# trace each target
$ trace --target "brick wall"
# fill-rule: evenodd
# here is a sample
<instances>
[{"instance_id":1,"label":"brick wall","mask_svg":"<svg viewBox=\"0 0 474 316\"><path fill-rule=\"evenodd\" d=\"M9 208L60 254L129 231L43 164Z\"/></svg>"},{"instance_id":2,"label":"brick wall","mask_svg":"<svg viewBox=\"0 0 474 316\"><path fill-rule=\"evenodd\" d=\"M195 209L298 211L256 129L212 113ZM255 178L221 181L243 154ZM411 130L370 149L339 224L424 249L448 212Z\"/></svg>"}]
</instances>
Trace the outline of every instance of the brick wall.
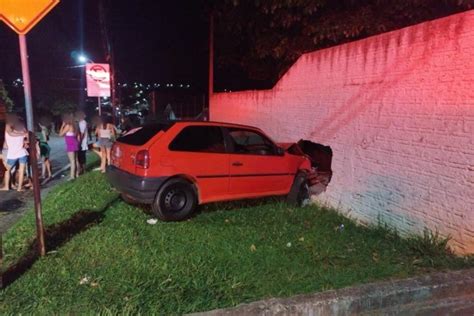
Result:
<instances>
[{"instance_id":1,"label":"brick wall","mask_svg":"<svg viewBox=\"0 0 474 316\"><path fill-rule=\"evenodd\" d=\"M351 43L303 55L271 90L216 94L211 100L211 120L258 125L278 141L296 141L303 138L331 146L334 152L333 169L334 175L326 193L318 197L321 201L364 223L375 223L379 220L395 227L402 233L422 232L425 227L453 237L451 245L458 253L474 253L474 10Z\"/></svg>"}]
</instances>

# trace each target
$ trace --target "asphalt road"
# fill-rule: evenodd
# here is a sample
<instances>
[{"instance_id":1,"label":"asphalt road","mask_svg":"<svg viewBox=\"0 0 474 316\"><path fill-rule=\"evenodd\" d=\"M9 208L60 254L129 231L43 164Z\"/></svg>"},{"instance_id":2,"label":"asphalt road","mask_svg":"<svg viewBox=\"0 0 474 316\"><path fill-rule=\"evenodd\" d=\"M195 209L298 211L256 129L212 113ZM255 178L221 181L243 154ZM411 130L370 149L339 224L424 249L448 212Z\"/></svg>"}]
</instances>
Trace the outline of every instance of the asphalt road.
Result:
<instances>
[{"instance_id":1,"label":"asphalt road","mask_svg":"<svg viewBox=\"0 0 474 316\"><path fill-rule=\"evenodd\" d=\"M18 192L14 190L8 191L0 191L0 234L5 233L27 210L31 208L33 201L33 194L32 190L26 190L23 192ZM53 179L46 184L42 186L42 196L44 197L50 189L67 178L68 170L64 170L69 164L66 152L63 138L53 136L50 139L49 144L51 148L51 152L50 156L52 167Z\"/></svg>"}]
</instances>

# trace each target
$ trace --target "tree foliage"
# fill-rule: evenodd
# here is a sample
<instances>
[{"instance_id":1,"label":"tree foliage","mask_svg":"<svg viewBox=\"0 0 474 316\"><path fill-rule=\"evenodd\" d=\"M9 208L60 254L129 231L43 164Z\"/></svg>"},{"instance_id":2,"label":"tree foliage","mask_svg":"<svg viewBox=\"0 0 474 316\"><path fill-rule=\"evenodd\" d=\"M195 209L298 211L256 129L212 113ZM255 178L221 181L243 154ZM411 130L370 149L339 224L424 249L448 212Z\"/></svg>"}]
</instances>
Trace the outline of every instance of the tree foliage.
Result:
<instances>
[{"instance_id":1,"label":"tree foliage","mask_svg":"<svg viewBox=\"0 0 474 316\"><path fill-rule=\"evenodd\" d=\"M14 105L13 101L11 99L8 94L8 92L5 87L5 86L0 78L0 108L2 108L2 107L8 112L9 112L13 111Z\"/></svg>"},{"instance_id":2,"label":"tree foliage","mask_svg":"<svg viewBox=\"0 0 474 316\"><path fill-rule=\"evenodd\" d=\"M52 101L52 102L49 109L52 115L58 116L66 113L70 113L74 112L77 108L77 104L73 102L67 98L59 98Z\"/></svg>"},{"instance_id":3,"label":"tree foliage","mask_svg":"<svg viewBox=\"0 0 474 316\"><path fill-rule=\"evenodd\" d=\"M242 69L246 78L273 84L302 53L354 40L403 27L458 12L473 7L474 0L220 0L213 3L212 9L216 18L216 52L219 71L232 72L233 68Z\"/></svg>"}]
</instances>

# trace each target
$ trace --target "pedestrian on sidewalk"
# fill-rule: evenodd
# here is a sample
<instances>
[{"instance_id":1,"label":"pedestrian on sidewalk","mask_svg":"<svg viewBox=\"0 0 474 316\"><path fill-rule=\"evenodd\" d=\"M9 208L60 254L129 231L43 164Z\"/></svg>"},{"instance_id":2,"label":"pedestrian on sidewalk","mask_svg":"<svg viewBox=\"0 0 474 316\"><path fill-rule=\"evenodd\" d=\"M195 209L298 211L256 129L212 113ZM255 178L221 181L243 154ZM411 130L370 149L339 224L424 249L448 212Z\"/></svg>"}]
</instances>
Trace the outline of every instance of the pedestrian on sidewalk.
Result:
<instances>
[{"instance_id":1,"label":"pedestrian on sidewalk","mask_svg":"<svg viewBox=\"0 0 474 316\"><path fill-rule=\"evenodd\" d=\"M79 131L79 148L77 154L78 167L77 170L77 175L83 174L85 171L86 161L86 157L88 149L88 124L85 119L86 117L84 111L77 111L75 116L78 123Z\"/></svg>"},{"instance_id":2,"label":"pedestrian on sidewalk","mask_svg":"<svg viewBox=\"0 0 474 316\"><path fill-rule=\"evenodd\" d=\"M2 150L2 161L4 165L5 169L7 169L7 159L8 147L5 136L7 132L13 133L13 127L15 124L17 119L16 115L11 113L7 113L6 116L5 123L4 140Z\"/></svg>"},{"instance_id":3,"label":"pedestrian on sidewalk","mask_svg":"<svg viewBox=\"0 0 474 316\"><path fill-rule=\"evenodd\" d=\"M76 178L77 154L79 148L78 135L78 128L75 122L73 114L65 114L63 117L63 121L59 132L59 136L64 136L66 148L66 150L70 164L70 176L69 180L72 180Z\"/></svg>"},{"instance_id":4,"label":"pedestrian on sidewalk","mask_svg":"<svg viewBox=\"0 0 474 316\"><path fill-rule=\"evenodd\" d=\"M42 172L41 177L44 183L48 181L52 176L51 168L50 155L51 149L48 143L50 134L49 128L45 126L40 123L38 123L39 128L36 134L38 142L42 164Z\"/></svg>"},{"instance_id":5,"label":"pedestrian on sidewalk","mask_svg":"<svg viewBox=\"0 0 474 316\"><path fill-rule=\"evenodd\" d=\"M102 173L106 173L106 168L110 163L111 153L111 149L113 144L113 140L116 136L116 128L110 121L106 116L102 116L99 124L96 129L96 136L98 140L98 145L100 149L101 164L100 169Z\"/></svg>"},{"instance_id":6,"label":"pedestrian on sidewalk","mask_svg":"<svg viewBox=\"0 0 474 316\"><path fill-rule=\"evenodd\" d=\"M7 150L6 155L6 171L4 177L4 185L0 190L7 191L10 189L10 181L13 168L19 163L19 169L18 167L19 177L17 187L17 191L23 191L23 184L25 171L28 160L28 152L25 147L25 142L28 136L28 134L24 127L19 121L16 116L10 118L10 122L6 125L5 134L5 141Z\"/></svg>"}]
</instances>

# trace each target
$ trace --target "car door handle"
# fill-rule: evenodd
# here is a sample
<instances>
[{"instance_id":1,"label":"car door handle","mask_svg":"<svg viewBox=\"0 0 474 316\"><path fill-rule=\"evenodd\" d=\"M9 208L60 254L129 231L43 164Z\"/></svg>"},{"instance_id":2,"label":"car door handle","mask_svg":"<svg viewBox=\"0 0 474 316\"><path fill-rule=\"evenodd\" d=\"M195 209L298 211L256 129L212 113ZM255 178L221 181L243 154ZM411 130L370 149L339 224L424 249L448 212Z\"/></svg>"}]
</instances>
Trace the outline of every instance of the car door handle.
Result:
<instances>
[{"instance_id":1,"label":"car door handle","mask_svg":"<svg viewBox=\"0 0 474 316\"><path fill-rule=\"evenodd\" d=\"M235 166L243 166L243 163L239 162L233 162L232 165Z\"/></svg>"}]
</instances>

